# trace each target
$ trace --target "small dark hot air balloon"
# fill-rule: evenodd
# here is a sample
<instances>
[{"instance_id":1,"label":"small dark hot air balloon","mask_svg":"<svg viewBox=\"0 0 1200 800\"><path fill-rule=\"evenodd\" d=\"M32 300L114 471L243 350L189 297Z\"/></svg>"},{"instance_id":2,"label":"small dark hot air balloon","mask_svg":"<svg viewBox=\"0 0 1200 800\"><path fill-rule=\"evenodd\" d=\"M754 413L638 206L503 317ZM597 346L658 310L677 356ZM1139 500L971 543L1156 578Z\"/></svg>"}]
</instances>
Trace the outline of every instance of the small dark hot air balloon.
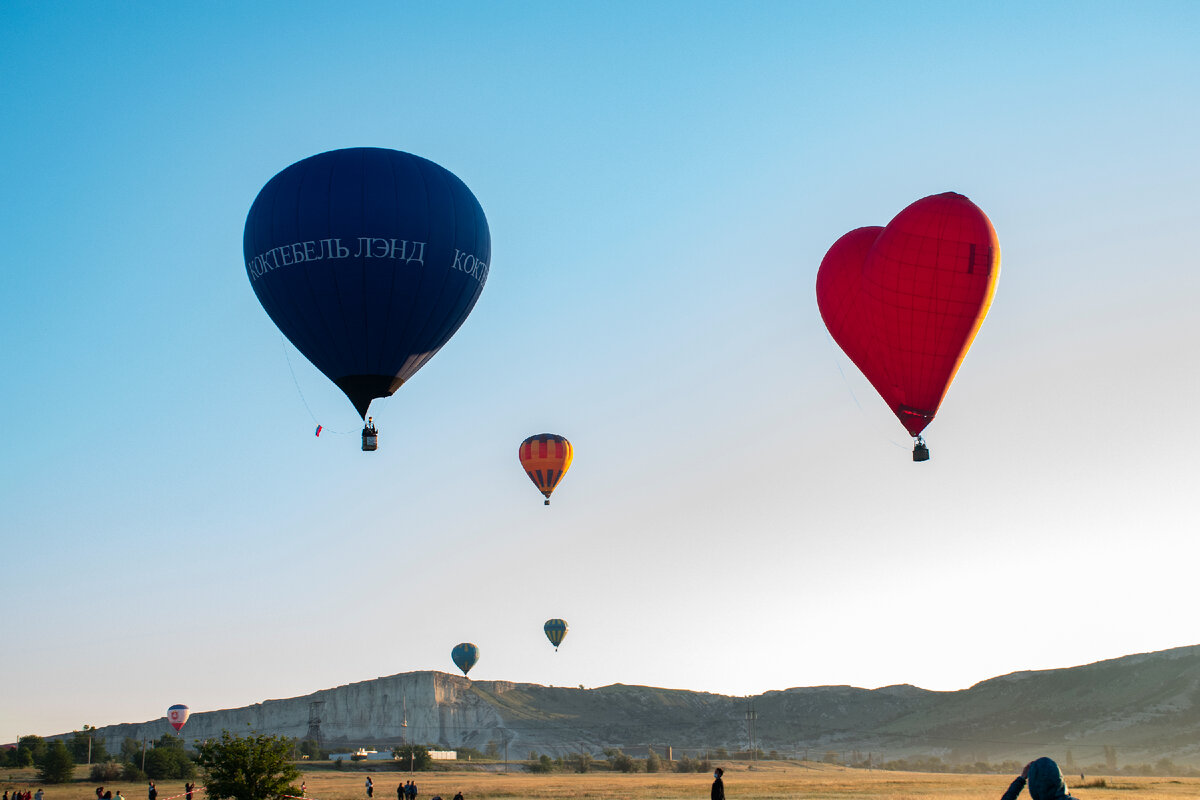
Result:
<instances>
[{"instance_id":1,"label":"small dark hot air balloon","mask_svg":"<svg viewBox=\"0 0 1200 800\"><path fill-rule=\"evenodd\" d=\"M543 433L526 438L519 447L519 458L523 468L530 479L546 498L544 504L549 505L551 495L571 464L573 457L573 447L566 438L557 434Z\"/></svg>"},{"instance_id":2,"label":"small dark hot air balloon","mask_svg":"<svg viewBox=\"0 0 1200 800\"><path fill-rule=\"evenodd\" d=\"M871 383L914 439L913 461L927 461L929 454L921 433L936 414L992 303L1000 271L1000 252L996 234L987 216L966 197L951 192L920 199L901 211L887 226L854 229L837 240L823 259L817 275L816 292L820 313L833 338Z\"/></svg>"},{"instance_id":3,"label":"small dark hot air balloon","mask_svg":"<svg viewBox=\"0 0 1200 800\"><path fill-rule=\"evenodd\" d=\"M477 661L479 656L479 648L473 643L464 642L457 645L453 648L451 655L452 659L455 664L463 673L465 677Z\"/></svg>"},{"instance_id":4,"label":"small dark hot air balloon","mask_svg":"<svg viewBox=\"0 0 1200 800\"><path fill-rule=\"evenodd\" d=\"M462 180L435 163L408 153L378 148L352 148L321 153L287 167L268 182L251 205L244 229L244 253L248 278L265 311L293 345L346 394L364 421L372 399L390 396L444 346L473 309L488 276L491 254L489 228L480 204ZM364 429L363 450L375 450L374 428Z\"/></svg>"},{"instance_id":5,"label":"small dark hot air balloon","mask_svg":"<svg viewBox=\"0 0 1200 800\"><path fill-rule=\"evenodd\" d=\"M556 651L568 632L568 626L565 620L556 618L545 621L544 632L550 642L555 648Z\"/></svg>"}]
</instances>

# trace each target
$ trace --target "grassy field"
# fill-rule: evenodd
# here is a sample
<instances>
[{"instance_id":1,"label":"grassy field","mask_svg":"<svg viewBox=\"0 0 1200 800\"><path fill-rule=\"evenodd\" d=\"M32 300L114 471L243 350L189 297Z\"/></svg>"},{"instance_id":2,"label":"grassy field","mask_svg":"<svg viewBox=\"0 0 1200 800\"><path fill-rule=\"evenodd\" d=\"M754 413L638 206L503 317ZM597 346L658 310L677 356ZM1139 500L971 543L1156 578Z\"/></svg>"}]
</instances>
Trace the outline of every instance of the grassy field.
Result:
<instances>
[{"instance_id":1,"label":"grassy field","mask_svg":"<svg viewBox=\"0 0 1200 800\"><path fill-rule=\"evenodd\" d=\"M736 764L725 765L726 796L733 800L998 800L1013 776L939 774L849 770L828 767L806 768L792 763L765 763L752 770ZM413 776L420 791L418 800L430 800L437 795L449 800L460 790L468 800L708 800L711 781L709 773L604 773L535 775L524 773L496 773L466 769L457 771L420 773ZM1089 776L1086 784L1070 789L1081 800L1200 800L1200 778L1105 778L1106 786L1087 785L1100 782L1100 776ZM342 772L325 769L303 772L311 800L366 800L364 781L369 773L375 785L375 800L394 800L396 785L410 778L406 771ZM86 781L86 769L79 767L77 783L43 787L46 800L95 800L95 785ZM31 770L0 770L0 790L39 788ZM147 800L145 783L114 782L105 788L121 791L125 800ZM158 800L169 800L183 791L183 781L158 781ZM207 800L200 791L195 800Z\"/></svg>"}]
</instances>

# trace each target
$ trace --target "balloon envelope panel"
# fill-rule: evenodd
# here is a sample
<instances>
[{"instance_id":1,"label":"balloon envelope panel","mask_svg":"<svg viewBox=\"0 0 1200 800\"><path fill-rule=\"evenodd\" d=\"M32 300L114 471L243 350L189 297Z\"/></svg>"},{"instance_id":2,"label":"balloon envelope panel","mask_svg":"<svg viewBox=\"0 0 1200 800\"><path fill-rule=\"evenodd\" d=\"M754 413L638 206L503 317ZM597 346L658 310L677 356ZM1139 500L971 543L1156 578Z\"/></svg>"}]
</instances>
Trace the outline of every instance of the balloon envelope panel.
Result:
<instances>
[{"instance_id":1,"label":"balloon envelope panel","mask_svg":"<svg viewBox=\"0 0 1200 800\"><path fill-rule=\"evenodd\" d=\"M392 394L433 356L461 326L483 290L490 263L490 234L482 208L463 182L439 165L412 154L380 148L351 148L314 155L286 168L265 185L249 210L244 233L244 252L248 277L261 304L286 337L323 373L343 390L363 417L372 399Z\"/></svg>"}]
</instances>

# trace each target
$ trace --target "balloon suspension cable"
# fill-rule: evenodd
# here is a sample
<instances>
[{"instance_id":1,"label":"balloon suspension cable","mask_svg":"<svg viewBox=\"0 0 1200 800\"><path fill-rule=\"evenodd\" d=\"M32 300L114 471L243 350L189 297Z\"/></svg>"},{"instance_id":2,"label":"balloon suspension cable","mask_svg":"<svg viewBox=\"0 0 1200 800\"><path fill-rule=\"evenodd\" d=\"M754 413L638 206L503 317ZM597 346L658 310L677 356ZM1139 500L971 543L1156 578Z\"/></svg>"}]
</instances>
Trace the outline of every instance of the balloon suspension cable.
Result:
<instances>
[{"instance_id":1,"label":"balloon suspension cable","mask_svg":"<svg viewBox=\"0 0 1200 800\"><path fill-rule=\"evenodd\" d=\"M286 338L281 335L281 347L298 395L303 405L316 427L318 438L320 434L341 435L347 435L355 433L355 431L336 431L327 429L323 424L319 423L308 404L294 371L288 351L287 342Z\"/></svg>"},{"instance_id":2,"label":"balloon suspension cable","mask_svg":"<svg viewBox=\"0 0 1200 800\"><path fill-rule=\"evenodd\" d=\"M869 420L879 436L890 443L899 448L904 449L905 445L897 441L890 435L878 427L868 416L866 411L859 401L853 387L847 377L839 358L840 352L837 348L836 342L830 337L826 336L825 338L831 348L833 361L842 379L844 384L854 403L863 417Z\"/></svg>"}]
</instances>

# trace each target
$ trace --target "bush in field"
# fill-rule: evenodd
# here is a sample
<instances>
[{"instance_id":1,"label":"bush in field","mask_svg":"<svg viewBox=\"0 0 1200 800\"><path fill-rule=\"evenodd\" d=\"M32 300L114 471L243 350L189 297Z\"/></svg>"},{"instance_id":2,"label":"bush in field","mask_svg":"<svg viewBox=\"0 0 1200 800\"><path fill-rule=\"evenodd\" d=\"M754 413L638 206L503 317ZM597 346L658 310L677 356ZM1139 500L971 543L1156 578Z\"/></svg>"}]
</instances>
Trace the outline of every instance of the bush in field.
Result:
<instances>
[{"instance_id":1,"label":"bush in field","mask_svg":"<svg viewBox=\"0 0 1200 800\"><path fill-rule=\"evenodd\" d=\"M410 769L416 771L424 771L432 768L433 761L426 747L419 745L404 745L393 748L393 756L399 763L402 768Z\"/></svg>"},{"instance_id":2,"label":"bush in field","mask_svg":"<svg viewBox=\"0 0 1200 800\"><path fill-rule=\"evenodd\" d=\"M645 763L646 773L656 773L660 771L662 767L661 759L653 749L648 749L648 755Z\"/></svg>"},{"instance_id":3,"label":"bush in field","mask_svg":"<svg viewBox=\"0 0 1200 800\"><path fill-rule=\"evenodd\" d=\"M593 762L592 755L585 753L571 753L566 756L564 760L566 767L573 772L580 773L585 773L589 772Z\"/></svg>"},{"instance_id":4,"label":"bush in field","mask_svg":"<svg viewBox=\"0 0 1200 800\"><path fill-rule=\"evenodd\" d=\"M639 761L624 753L620 749L605 751L609 763L610 769L626 773L638 772L641 765Z\"/></svg>"},{"instance_id":5,"label":"bush in field","mask_svg":"<svg viewBox=\"0 0 1200 800\"><path fill-rule=\"evenodd\" d=\"M547 754L542 754L537 760L530 764L529 769L530 773L546 774L554 772L556 768L554 761Z\"/></svg>"},{"instance_id":6,"label":"bush in field","mask_svg":"<svg viewBox=\"0 0 1200 800\"><path fill-rule=\"evenodd\" d=\"M122 767L120 763L111 760L100 763L93 764L89 772L89 780L94 783L104 784L116 781L121 777L122 771Z\"/></svg>"}]
</instances>

